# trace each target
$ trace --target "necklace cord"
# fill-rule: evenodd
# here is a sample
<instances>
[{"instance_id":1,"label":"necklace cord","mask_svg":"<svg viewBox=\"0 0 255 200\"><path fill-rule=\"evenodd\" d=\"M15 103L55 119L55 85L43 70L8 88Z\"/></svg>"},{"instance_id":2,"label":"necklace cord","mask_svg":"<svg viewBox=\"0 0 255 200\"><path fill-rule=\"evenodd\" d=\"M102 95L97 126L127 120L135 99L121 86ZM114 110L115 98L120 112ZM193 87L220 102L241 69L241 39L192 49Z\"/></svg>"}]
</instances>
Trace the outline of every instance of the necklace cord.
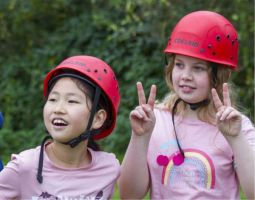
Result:
<instances>
[{"instance_id":1,"label":"necklace cord","mask_svg":"<svg viewBox=\"0 0 255 200\"><path fill-rule=\"evenodd\" d=\"M47 140L53 138L49 135L47 135L43 140L41 144L39 159L38 167L37 176L37 181L41 184L43 181L42 170L43 166L44 152L44 145Z\"/></svg>"},{"instance_id":2,"label":"necklace cord","mask_svg":"<svg viewBox=\"0 0 255 200\"><path fill-rule=\"evenodd\" d=\"M174 129L175 136L176 140L179 150L183 156L184 158L184 152L181 147L179 142L175 126L175 122L174 118L176 111L178 103L182 100L179 98L175 101L172 111L172 121Z\"/></svg>"}]
</instances>

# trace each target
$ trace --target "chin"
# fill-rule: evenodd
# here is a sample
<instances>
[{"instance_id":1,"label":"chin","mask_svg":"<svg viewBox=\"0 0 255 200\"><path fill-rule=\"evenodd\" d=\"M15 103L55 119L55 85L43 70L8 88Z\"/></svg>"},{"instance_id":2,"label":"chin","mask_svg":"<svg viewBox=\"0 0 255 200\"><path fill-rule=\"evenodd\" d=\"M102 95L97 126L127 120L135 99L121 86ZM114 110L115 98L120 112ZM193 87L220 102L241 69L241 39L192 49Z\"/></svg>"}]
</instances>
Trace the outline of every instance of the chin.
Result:
<instances>
[{"instance_id":1,"label":"chin","mask_svg":"<svg viewBox=\"0 0 255 200\"><path fill-rule=\"evenodd\" d=\"M188 103L192 103L191 104L200 102L206 99L204 98L199 99L201 98L190 98L179 96L182 100Z\"/></svg>"},{"instance_id":2,"label":"chin","mask_svg":"<svg viewBox=\"0 0 255 200\"><path fill-rule=\"evenodd\" d=\"M54 133L50 135L52 136L52 138L57 141L60 142L65 142L70 140L70 137L65 136L62 134L58 134Z\"/></svg>"}]
</instances>

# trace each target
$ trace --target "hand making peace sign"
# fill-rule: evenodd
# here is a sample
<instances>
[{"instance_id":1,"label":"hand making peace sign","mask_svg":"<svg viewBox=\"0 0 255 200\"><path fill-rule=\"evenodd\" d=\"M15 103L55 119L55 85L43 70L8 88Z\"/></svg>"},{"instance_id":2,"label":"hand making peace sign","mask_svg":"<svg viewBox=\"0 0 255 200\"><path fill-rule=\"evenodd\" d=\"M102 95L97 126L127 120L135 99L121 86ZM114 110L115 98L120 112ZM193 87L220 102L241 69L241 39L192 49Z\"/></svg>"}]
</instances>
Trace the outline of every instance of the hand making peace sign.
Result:
<instances>
[{"instance_id":1,"label":"hand making peace sign","mask_svg":"<svg viewBox=\"0 0 255 200\"><path fill-rule=\"evenodd\" d=\"M241 129L241 114L237 110L232 107L231 106L231 102L229 94L228 85L229 84L225 83L223 85L223 103L220 99L218 95L216 90L213 88L211 92L212 92L212 95L213 101L217 111L216 115L217 121L217 125L219 129L223 134L231 136L235 136L239 134Z\"/></svg>"},{"instance_id":2,"label":"hand making peace sign","mask_svg":"<svg viewBox=\"0 0 255 200\"><path fill-rule=\"evenodd\" d=\"M156 86L152 84L148 100L147 102L146 99L142 84L143 83L139 82L137 84L137 88L139 104L135 109L131 111L130 115L131 127L133 132L137 135L143 135L148 134L149 136L152 132L156 121L155 116L153 110L155 102L156 94Z\"/></svg>"}]
</instances>

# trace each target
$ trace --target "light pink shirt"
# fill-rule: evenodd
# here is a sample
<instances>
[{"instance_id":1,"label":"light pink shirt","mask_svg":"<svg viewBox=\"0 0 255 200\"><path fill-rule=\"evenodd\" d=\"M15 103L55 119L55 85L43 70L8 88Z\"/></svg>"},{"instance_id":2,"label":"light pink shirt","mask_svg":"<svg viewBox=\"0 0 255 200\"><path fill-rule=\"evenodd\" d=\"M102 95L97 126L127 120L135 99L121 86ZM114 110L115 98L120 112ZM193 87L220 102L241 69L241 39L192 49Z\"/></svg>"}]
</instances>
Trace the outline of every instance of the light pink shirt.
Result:
<instances>
[{"instance_id":1,"label":"light pink shirt","mask_svg":"<svg viewBox=\"0 0 255 200\"><path fill-rule=\"evenodd\" d=\"M185 154L185 158L184 163L178 166L174 165L172 160L174 153L178 151L178 148L173 130L171 112L155 108L155 112L156 118L156 124L150 141L148 155L148 162L151 178L151 184L150 189L151 195L151 199L165 199L178 200L183 199L187 200L192 199L240 199L239 194L239 186L233 160L233 153L229 145L222 134L218 130L216 126L197 120L180 119L177 115L175 118L175 124L179 142ZM245 136L255 151L255 132L254 127L248 118L243 115L242 124L242 132ZM160 155L161 159L158 159Z\"/></svg>"},{"instance_id":2,"label":"light pink shirt","mask_svg":"<svg viewBox=\"0 0 255 200\"><path fill-rule=\"evenodd\" d=\"M92 157L92 161L90 165L82 168L68 169L60 168L54 165L49 159L44 150L43 179L43 184L38 184L36 177L37 172L40 147L24 151L17 155L12 155L12 159L0 173L0 200L9 199L13 199L15 198L23 200L50 199L58 199L62 200L71 199L80 200L87 199L85 200L96 199L110 199L113 192L116 181L120 174L120 165L114 154L98 151L90 150Z\"/></svg>"}]
</instances>

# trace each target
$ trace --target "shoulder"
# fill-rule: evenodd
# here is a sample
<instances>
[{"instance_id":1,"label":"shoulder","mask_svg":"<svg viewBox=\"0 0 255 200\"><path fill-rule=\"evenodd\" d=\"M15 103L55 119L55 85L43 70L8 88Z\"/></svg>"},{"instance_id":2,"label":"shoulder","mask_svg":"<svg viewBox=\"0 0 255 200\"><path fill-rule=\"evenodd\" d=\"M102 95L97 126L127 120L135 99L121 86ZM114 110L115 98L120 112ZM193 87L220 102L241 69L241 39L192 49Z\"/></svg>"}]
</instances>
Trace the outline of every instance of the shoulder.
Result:
<instances>
[{"instance_id":1,"label":"shoulder","mask_svg":"<svg viewBox=\"0 0 255 200\"><path fill-rule=\"evenodd\" d=\"M120 172L120 163L119 161L113 153L111 153L100 151L94 151L90 149L89 150L91 153L92 157L91 170L93 170L93 174L94 173L101 176L107 177L110 179L117 179L118 176L119 178Z\"/></svg>"},{"instance_id":2,"label":"shoulder","mask_svg":"<svg viewBox=\"0 0 255 200\"><path fill-rule=\"evenodd\" d=\"M243 114L242 115L242 123L243 127L241 128L250 127L248 128L253 128L254 130L254 125L248 117Z\"/></svg>"},{"instance_id":3,"label":"shoulder","mask_svg":"<svg viewBox=\"0 0 255 200\"><path fill-rule=\"evenodd\" d=\"M89 149L90 152L92 156L92 161L96 164L111 166L118 167L120 166L119 160L116 158L115 154L102 151L95 151L91 149Z\"/></svg>"},{"instance_id":4,"label":"shoulder","mask_svg":"<svg viewBox=\"0 0 255 200\"><path fill-rule=\"evenodd\" d=\"M242 115L242 131L241 131L244 135L248 141L253 147L254 151L255 149L255 129L254 125L248 117L244 115Z\"/></svg>"},{"instance_id":5,"label":"shoulder","mask_svg":"<svg viewBox=\"0 0 255 200\"><path fill-rule=\"evenodd\" d=\"M255 137L255 129L254 125L248 117L242 114L242 133L246 135L251 135L249 136Z\"/></svg>"},{"instance_id":6,"label":"shoulder","mask_svg":"<svg viewBox=\"0 0 255 200\"><path fill-rule=\"evenodd\" d=\"M161 102L162 103L158 103L154 105L156 106L153 108L161 110L169 111L169 110L166 104Z\"/></svg>"},{"instance_id":7,"label":"shoulder","mask_svg":"<svg viewBox=\"0 0 255 200\"><path fill-rule=\"evenodd\" d=\"M31 149L25 150L21 152L18 154L12 154L11 159L12 160L17 160L15 159L23 161L30 160L36 157L33 157L37 155L38 155L40 150L39 147L38 145L38 147Z\"/></svg>"},{"instance_id":8,"label":"shoulder","mask_svg":"<svg viewBox=\"0 0 255 200\"><path fill-rule=\"evenodd\" d=\"M154 113L157 120L162 119L169 119L169 117L171 118L172 113L170 111L164 104L159 104L155 105L154 109Z\"/></svg>"},{"instance_id":9,"label":"shoulder","mask_svg":"<svg viewBox=\"0 0 255 200\"><path fill-rule=\"evenodd\" d=\"M30 169L36 167L38 161L39 153L40 148L39 147L23 151L18 154L12 154L11 159L7 166L11 168L16 168L20 171L27 170L32 170Z\"/></svg>"}]
</instances>

